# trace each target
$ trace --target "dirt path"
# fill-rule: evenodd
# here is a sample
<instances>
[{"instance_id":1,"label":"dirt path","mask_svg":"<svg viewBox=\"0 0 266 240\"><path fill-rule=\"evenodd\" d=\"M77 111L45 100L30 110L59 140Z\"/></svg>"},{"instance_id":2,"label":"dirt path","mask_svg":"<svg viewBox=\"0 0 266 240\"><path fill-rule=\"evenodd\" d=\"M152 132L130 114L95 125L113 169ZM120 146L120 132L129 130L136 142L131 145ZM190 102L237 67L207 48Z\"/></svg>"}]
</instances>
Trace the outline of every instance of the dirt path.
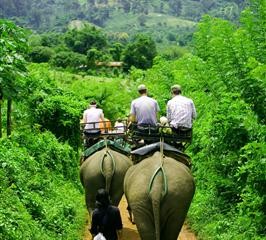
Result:
<instances>
[{"instance_id":1,"label":"dirt path","mask_svg":"<svg viewBox=\"0 0 266 240\"><path fill-rule=\"evenodd\" d=\"M129 221L128 217L128 213L126 209L127 205L126 199L123 197L119 205L119 207L121 214L123 225L123 236L121 240L140 240L140 238L137 231L136 225L134 225ZM194 234L190 231L189 230L186 225L184 225L180 234L178 240L196 240L196 238ZM83 240L92 240L90 233L88 231L88 226L86 226L86 227Z\"/></svg>"}]
</instances>

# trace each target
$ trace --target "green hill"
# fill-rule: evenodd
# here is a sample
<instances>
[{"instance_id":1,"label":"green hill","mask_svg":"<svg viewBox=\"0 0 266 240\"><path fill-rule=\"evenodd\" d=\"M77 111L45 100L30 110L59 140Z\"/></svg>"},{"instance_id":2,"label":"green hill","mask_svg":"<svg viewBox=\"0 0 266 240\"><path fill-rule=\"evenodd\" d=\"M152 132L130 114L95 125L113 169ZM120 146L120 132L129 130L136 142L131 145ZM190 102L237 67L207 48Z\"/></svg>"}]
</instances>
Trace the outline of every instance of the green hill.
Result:
<instances>
[{"instance_id":1,"label":"green hill","mask_svg":"<svg viewBox=\"0 0 266 240\"><path fill-rule=\"evenodd\" d=\"M0 3L0 18L7 18L12 20L18 25L29 28L39 33L48 32L65 32L69 23L76 20L88 22L101 27L109 33L118 32L123 32L131 36L137 33L148 33L157 43L162 48L169 45L187 45L191 40L196 24L204 14L209 14L213 16L223 18L232 21L238 21L239 14L246 4L244 0L218 0L220 1L210 0L193 1L183 0L154 0L150 1L144 0L72 0L65 1L59 0L26 0L22 1L10 0L2 0Z\"/></svg>"}]
</instances>

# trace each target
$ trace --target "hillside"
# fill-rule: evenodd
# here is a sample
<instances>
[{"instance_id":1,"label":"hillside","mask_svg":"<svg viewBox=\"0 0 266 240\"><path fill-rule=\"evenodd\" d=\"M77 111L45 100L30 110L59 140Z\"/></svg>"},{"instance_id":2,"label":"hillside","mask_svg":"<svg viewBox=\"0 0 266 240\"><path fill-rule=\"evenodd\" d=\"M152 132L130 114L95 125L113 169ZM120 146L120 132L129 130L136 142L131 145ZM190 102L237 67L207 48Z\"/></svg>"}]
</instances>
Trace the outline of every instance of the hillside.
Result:
<instances>
[{"instance_id":1,"label":"hillside","mask_svg":"<svg viewBox=\"0 0 266 240\"><path fill-rule=\"evenodd\" d=\"M10 0L0 0L0 18L8 18L13 20L18 24L35 30L39 32L48 31L63 31L69 21L76 19L86 20L97 25L110 28L108 21L115 21L121 12L127 14L134 14L136 18L144 19L144 17L149 18L158 14L165 16L172 16L172 18L180 18L192 21L198 21L202 15L207 13L213 16L221 17L230 20L237 20L240 12L245 5L243 0L218 0L220 1L208 0L193 1L181 0L176 1L170 0L165 1L161 0L146 1L148 0L89 0L70 0L66 1L58 0L26 0L22 1ZM112 31L118 31L116 25L112 25ZM121 23L123 23L126 30L127 19Z\"/></svg>"}]
</instances>

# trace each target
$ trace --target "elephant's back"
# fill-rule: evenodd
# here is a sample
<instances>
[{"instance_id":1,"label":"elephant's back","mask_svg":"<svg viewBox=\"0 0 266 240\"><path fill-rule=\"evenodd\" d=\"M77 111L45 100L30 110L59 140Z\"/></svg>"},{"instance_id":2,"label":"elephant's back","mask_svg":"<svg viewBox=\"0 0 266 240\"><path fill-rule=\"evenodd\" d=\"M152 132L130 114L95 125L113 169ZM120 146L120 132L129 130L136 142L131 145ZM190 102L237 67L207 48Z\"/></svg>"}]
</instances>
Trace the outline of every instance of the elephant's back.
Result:
<instances>
[{"instance_id":1,"label":"elephant's back","mask_svg":"<svg viewBox=\"0 0 266 240\"><path fill-rule=\"evenodd\" d=\"M193 177L191 172L189 168L184 164L170 157L165 156L162 160L159 152L155 152L152 156L145 159L140 162L131 168L126 175L126 188L134 189L139 188L139 191L146 195L150 190L152 183L159 185L167 184L167 188L163 187L170 193L180 194L181 195L187 192L189 194L194 191L195 186ZM156 174L156 172L161 165L163 170L160 174Z\"/></svg>"},{"instance_id":2,"label":"elephant's back","mask_svg":"<svg viewBox=\"0 0 266 240\"><path fill-rule=\"evenodd\" d=\"M126 197L133 212L138 229L142 239L152 240L156 239L155 232L160 231L161 239L177 239L194 194L195 188L194 180L190 170L186 165L170 157L162 156L160 152L156 152L150 157L148 157L130 168L126 175L125 184L124 182Z\"/></svg>"},{"instance_id":3,"label":"elephant's back","mask_svg":"<svg viewBox=\"0 0 266 240\"><path fill-rule=\"evenodd\" d=\"M132 165L132 163L128 156L108 148L109 149L103 149L99 151L96 152L90 156L86 158L84 162L82 164L80 169L81 171L86 168L89 168L96 169L102 166L100 165L105 163L102 162L106 159L104 158L106 158L116 162L120 166L124 166L124 165L128 166Z\"/></svg>"},{"instance_id":4,"label":"elephant's back","mask_svg":"<svg viewBox=\"0 0 266 240\"><path fill-rule=\"evenodd\" d=\"M114 173L114 177L117 175L125 175L126 171L132 164L131 160L127 156L123 154L108 148L109 149L103 149L94 153L94 154L88 157L82 164L80 168L80 175L81 181L86 181L89 179L96 179L103 178L103 175L110 174L108 175L113 175Z\"/></svg>"}]
</instances>

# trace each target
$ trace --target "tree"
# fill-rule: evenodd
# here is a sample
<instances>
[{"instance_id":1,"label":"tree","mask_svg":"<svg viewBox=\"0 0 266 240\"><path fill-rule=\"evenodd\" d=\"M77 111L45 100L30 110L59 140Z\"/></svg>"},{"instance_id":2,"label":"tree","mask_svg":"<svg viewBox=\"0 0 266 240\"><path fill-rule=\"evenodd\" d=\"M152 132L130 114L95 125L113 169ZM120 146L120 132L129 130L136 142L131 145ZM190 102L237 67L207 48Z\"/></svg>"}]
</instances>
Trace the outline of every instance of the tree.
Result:
<instances>
[{"instance_id":1,"label":"tree","mask_svg":"<svg viewBox=\"0 0 266 240\"><path fill-rule=\"evenodd\" d=\"M128 44L125 49L124 54L123 60L124 62L124 70L127 71L129 70L131 66L142 69L147 69L151 67L152 67L154 57L157 55L156 46L156 45L153 39L149 36L143 34L139 34L134 37L133 41Z\"/></svg>"},{"instance_id":2,"label":"tree","mask_svg":"<svg viewBox=\"0 0 266 240\"><path fill-rule=\"evenodd\" d=\"M52 65L57 66L55 67L69 68L73 70L81 69L86 67L87 61L86 57L85 55L69 51L62 51L60 52L59 52L52 57L51 60Z\"/></svg>"},{"instance_id":3,"label":"tree","mask_svg":"<svg viewBox=\"0 0 266 240\"><path fill-rule=\"evenodd\" d=\"M41 45L44 46L49 47L53 47L62 43L61 37L62 39L62 34L53 32L47 32L49 33L45 33L40 35L41 39Z\"/></svg>"},{"instance_id":4,"label":"tree","mask_svg":"<svg viewBox=\"0 0 266 240\"><path fill-rule=\"evenodd\" d=\"M260 122L265 124L265 116L266 112L265 107L266 92L265 73L265 39L263 36L264 27L263 22L265 18L263 14L263 7L260 5L254 5L252 12L248 11L245 11L241 19L243 26L237 29L233 24L228 21L212 18L206 15L198 25L198 30L194 35L196 45L195 46L196 54L206 61L210 68L216 71L220 78L230 91L234 91L240 93L245 101L250 104L254 112L258 115ZM254 24L256 21L256 27Z\"/></svg>"},{"instance_id":5,"label":"tree","mask_svg":"<svg viewBox=\"0 0 266 240\"><path fill-rule=\"evenodd\" d=\"M170 10L173 15L176 16L180 16L180 15L182 11L182 2L179 0L170 0L169 3Z\"/></svg>"},{"instance_id":6,"label":"tree","mask_svg":"<svg viewBox=\"0 0 266 240\"><path fill-rule=\"evenodd\" d=\"M40 63L43 62L48 62L54 54L54 52L51 48L47 47L37 46L38 47L33 47L29 53L30 58L32 62Z\"/></svg>"},{"instance_id":7,"label":"tree","mask_svg":"<svg viewBox=\"0 0 266 240\"><path fill-rule=\"evenodd\" d=\"M241 20L242 24L243 24L247 34L248 39L251 39L253 43L255 46L254 50L254 54L260 63L265 63L266 59L266 51L265 30L266 9L266 5L265 1L261 0L250 0L250 6L242 13Z\"/></svg>"},{"instance_id":8,"label":"tree","mask_svg":"<svg viewBox=\"0 0 266 240\"><path fill-rule=\"evenodd\" d=\"M11 109L12 99L18 97L19 94L24 86L23 83L23 77L25 77L26 69L26 62L23 55L28 51L28 46L27 44L25 32L22 28L18 27L13 23L9 21L0 20L0 58L0 117L1 115L1 108L3 100L7 99L8 103L7 114L7 134L10 135L11 131ZM2 130L0 127L0 133Z\"/></svg>"},{"instance_id":9,"label":"tree","mask_svg":"<svg viewBox=\"0 0 266 240\"><path fill-rule=\"evenodd\" d=\"M113 44L109 49L110 54L111 54L114 61L120 61L122 49L123 49L123 45L121 43L117 42Z\"/></svg>"},{"instance_id":10,"label":"tree","mask_svg":"<svg viewBox=\"0 0 266 240\"><path fill-rule=\"evenodd\" d=\"M82 54L86 54L88 50L92 48L101 49L105 48L107 44L105 35L98 29L96 27L87 25L82 30L74 29L67 32L66 31L65 37L64 39L67 46L74 51Z\"/></svg>"}]
</instances>

